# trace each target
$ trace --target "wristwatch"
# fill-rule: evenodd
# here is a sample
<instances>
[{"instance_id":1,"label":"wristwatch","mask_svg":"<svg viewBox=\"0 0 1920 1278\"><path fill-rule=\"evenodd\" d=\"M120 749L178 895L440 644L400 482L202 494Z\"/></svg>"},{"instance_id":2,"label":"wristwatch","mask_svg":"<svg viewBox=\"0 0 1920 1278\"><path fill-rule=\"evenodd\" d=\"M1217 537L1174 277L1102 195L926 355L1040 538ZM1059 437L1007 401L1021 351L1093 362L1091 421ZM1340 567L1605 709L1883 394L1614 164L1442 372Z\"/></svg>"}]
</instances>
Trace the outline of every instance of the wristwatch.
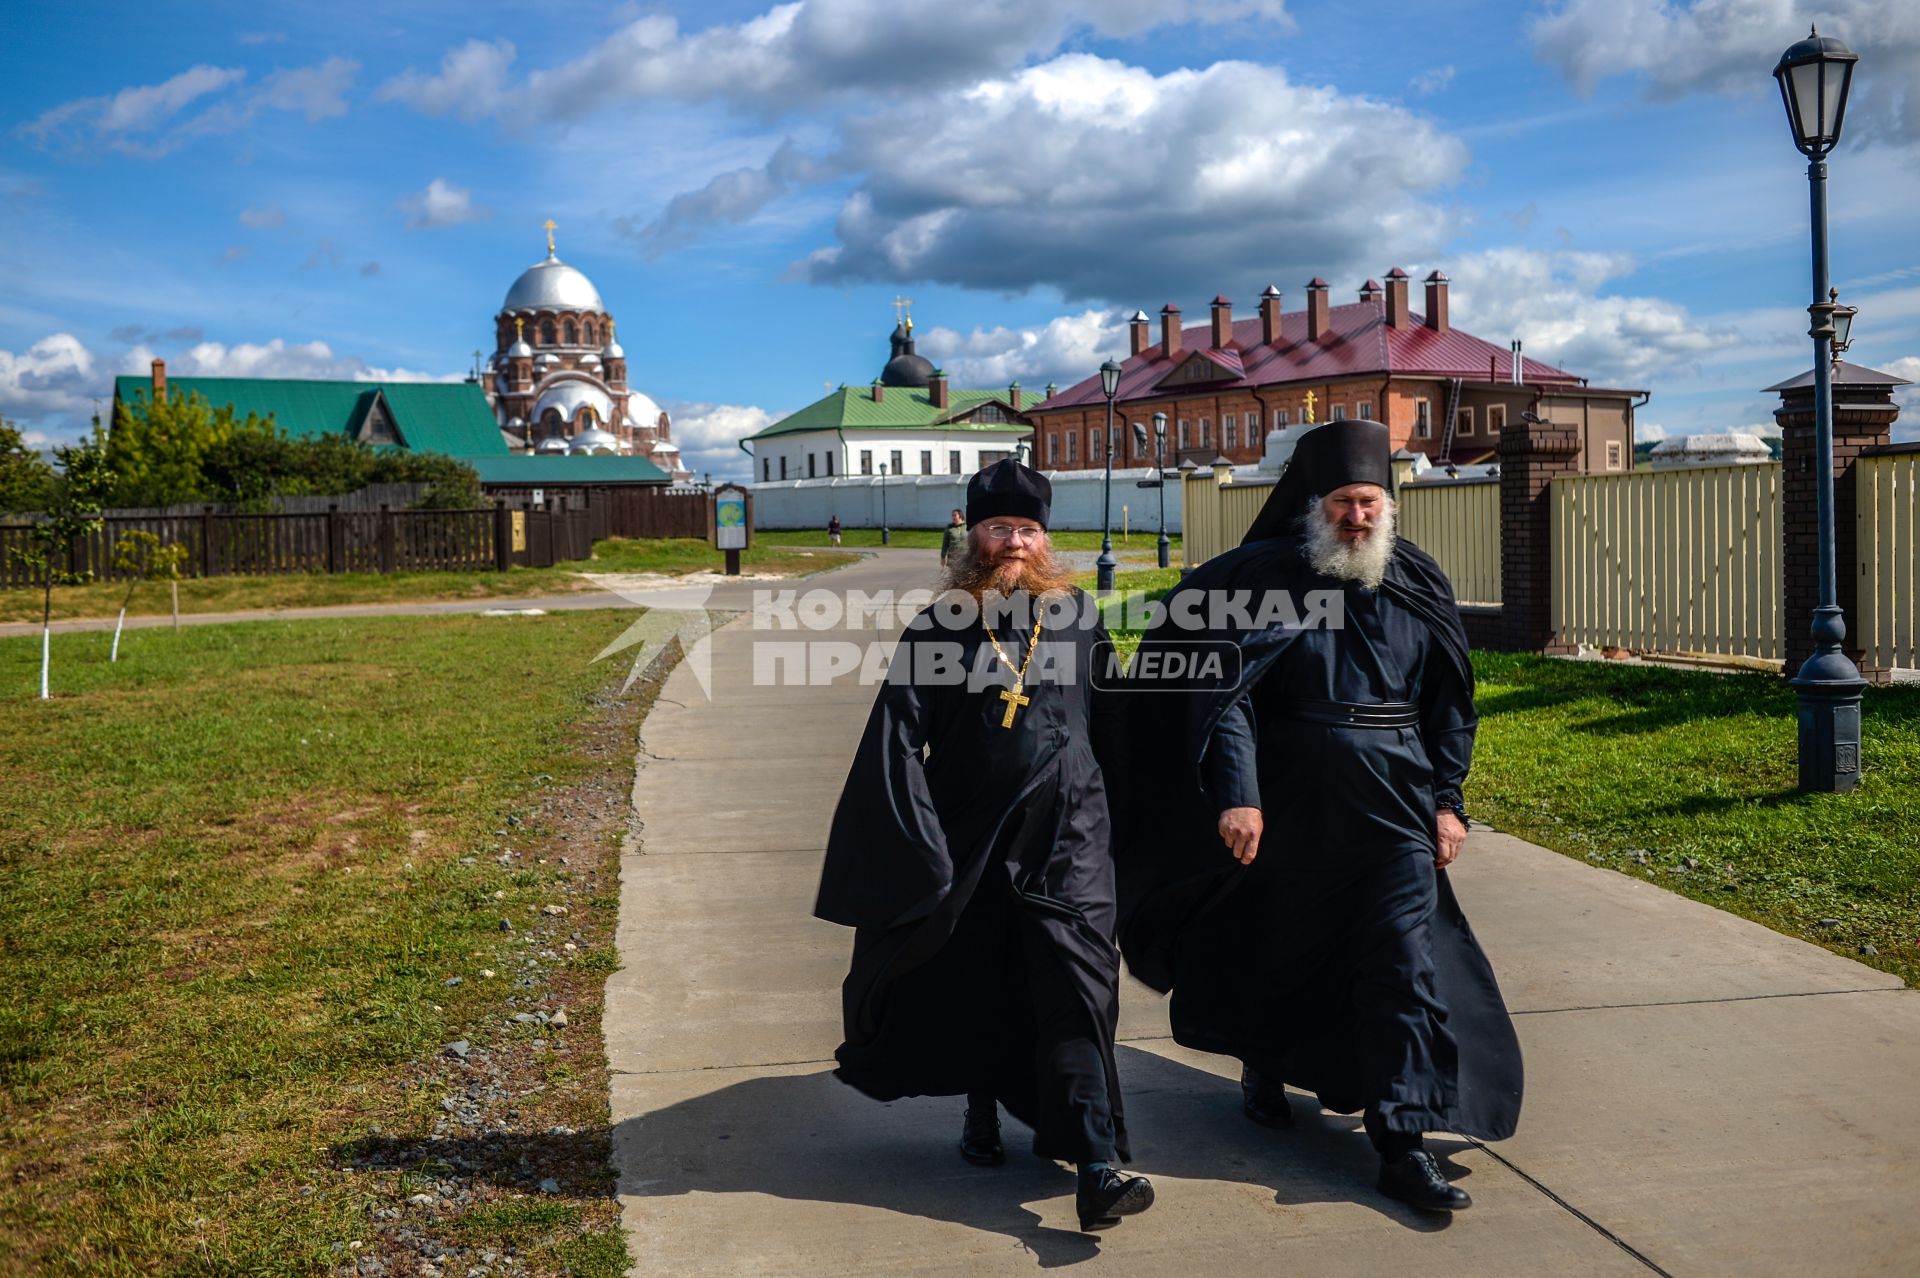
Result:
<instances>
[{"instance_id":1,"label":"wristwatch","mask_svg":"<svg viewBox=\"0 0 1920 1278\"><path fill-rule=\"evenodd\" d=\"M1443 803L1440 805L1442 809L1453 813L1461 823L1463 828L1470 830L1472 823L1465 810L1463 803L1456 801Z\"/></svg>"}]
</instances>

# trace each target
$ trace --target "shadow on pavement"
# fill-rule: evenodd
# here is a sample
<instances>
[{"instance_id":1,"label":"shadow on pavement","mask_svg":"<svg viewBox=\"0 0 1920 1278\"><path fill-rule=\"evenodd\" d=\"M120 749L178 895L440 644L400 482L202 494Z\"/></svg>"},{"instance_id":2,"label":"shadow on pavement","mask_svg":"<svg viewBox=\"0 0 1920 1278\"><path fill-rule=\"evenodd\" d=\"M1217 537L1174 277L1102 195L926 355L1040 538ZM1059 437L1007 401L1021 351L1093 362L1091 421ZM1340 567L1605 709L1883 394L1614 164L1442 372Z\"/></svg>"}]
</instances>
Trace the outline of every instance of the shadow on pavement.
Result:
<instances>
[{"instance_id":1,"label":"shadow on pavement","mask_svg":"<svg viewBox=\"0 0 1920 1278\"><path fill-rule=\"evenodd\" d=\"M661 1108L615 1129L615 1161L622 1170L621 1193L644 1199L690 1194L762 1194L789 1200L862 1206L999 1233L1020 1243L1047 1268L1071 1265L1099 1254L1101 1237L1046 1225L1026 1203L1065 1198L1049 1212L1071 1220L1072 1171L1028 1154L1026 1128L1002 1116L1009 1159L1003 1168L975 1168L961 1161L955 1149L964 1102L959 1098L920 1098L877 1104L824 1072L755 1078ZM1273 1132L1247 1122L1240 1114L1238 1084L1151 1053L1121 1046L1120 1063L1135 1154L1130 1170L1153 1176L1254 1184L1270 1190L1277 1209L1316 1203L1357 1202L1412 1230L1443 1230L1450 1219L1416 1212L1380 1196L1371 1186L1378 1164L1355 1118L1322 1114L1305 1095L1293 1094L1298 1127L1292 1132ZM1451 1177L1468 1171L1445 1160L1458 1142L1429 1142ZM1163 1191L1153 1214L1181 1210L1180 1194Z\"/></svg>"}]
</instances>

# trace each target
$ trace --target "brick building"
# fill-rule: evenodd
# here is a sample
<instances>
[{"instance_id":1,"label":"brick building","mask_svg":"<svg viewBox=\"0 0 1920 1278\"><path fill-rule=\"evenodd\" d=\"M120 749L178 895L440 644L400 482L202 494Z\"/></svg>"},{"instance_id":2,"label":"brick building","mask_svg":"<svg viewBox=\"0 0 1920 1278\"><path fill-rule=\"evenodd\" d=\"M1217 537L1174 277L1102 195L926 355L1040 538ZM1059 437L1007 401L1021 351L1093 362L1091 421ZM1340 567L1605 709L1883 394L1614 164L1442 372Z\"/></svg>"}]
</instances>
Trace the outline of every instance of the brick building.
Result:
<instances>
[{"instance_id":1,"label":"brick building","mask_svg":"<svg viewBox=\"0 0 1920 1278\"><path fill-rule=\"evenodd\" d=\"M1642 390L1590 386L1586 379L1452 327L1448 315L1448 278L1437 269L1425 279L1425 312L1410 311L1408 274L1394 267L1384 286L1368 279L1354 304L1333 306L1324 279L1309 282L1305 309L1286 313L1277 287L1263 292L1255 317L1236 320L1227 297L1213 299L1209 324L1184 328L1179 307L1162 308L1157 343L1145 312L1136 312L1129 323L1130 343L1114 405L1115 465L1151 464L1151 453L1138 454L1129 423L1168 414L1168 449L1175 459L1208 463L1220 454L1240 464L1259 460L1268 431L1355 417L1386 421L1395 447L1425 453L1434 462L1491 460L1502 431L1527 412L1573 431L1579 445L1576 468L1585 471L1627 470L1632 466L1633 413ZM1103 466L1107 402L1097 374L1032 408L1039 464L1052 470Z\"/></svg>"},{"instance_id":2,"label":"brick building","mask_svg":"<svg viewBox=\"0 0 1920 1278\"><path fill-rule=\"evenodd\" d=\"M648 396L627 384L627 357L615 337L613 318L588 276L556 258L552 222L548 222L547 257L527 269L513 282L495 319L496 352L486 363L482 385L497 423L510 448L543 454L632 455L647 458L678 481L690 477L672 440L670 416Z\"/></svg>"}]
</instances>

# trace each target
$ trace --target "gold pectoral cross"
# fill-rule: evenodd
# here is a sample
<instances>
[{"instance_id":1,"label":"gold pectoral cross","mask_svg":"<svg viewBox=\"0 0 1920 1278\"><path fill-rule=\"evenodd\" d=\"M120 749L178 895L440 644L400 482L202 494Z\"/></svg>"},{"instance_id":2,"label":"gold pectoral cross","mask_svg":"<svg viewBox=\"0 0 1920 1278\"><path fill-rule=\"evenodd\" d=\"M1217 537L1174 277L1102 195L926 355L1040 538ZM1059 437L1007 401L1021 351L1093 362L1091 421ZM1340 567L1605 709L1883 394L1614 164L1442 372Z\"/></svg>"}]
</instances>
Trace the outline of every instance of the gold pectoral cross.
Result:
<instances>
[{"instance_id":1,"label":"gold pectoral cross","mask_svg":"<svg viewBox=\"0 0 1920 1278\"><path fill-rule=\"evenodd\" d=\"M1011 729L1014 724L1014 719L1017 709L1031 704L1031 698L1022 694L1018 686L1011 689L1004 689L998 694L1001 699L1008 703L1001 725L1005 729Z\"/></svg>"},{"instance_id":2,"label":"gold pectoral cross","mask_svg":"<svg viewBox=\"0 0 1920 1278\"><path fill-rule=\"evenodd\" d=\"M1305 420L1309 423L1315 422L1315 406L1317 397L1310 389L1305 396Z\"/></svg>"}]
</instances>

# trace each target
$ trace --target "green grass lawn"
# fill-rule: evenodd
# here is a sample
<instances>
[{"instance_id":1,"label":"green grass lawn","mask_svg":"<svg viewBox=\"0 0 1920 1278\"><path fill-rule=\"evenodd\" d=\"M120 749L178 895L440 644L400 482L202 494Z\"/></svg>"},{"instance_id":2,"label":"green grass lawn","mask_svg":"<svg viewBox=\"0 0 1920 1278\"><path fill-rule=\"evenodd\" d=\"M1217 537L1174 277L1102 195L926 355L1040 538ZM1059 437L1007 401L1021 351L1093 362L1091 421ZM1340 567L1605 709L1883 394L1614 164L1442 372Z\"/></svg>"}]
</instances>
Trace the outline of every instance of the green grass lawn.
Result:
<instances>
[{"instance_id":1,"label":"green grass lawn","mask_svg":"<svg viewBox=\"0 0 1920 1278\"><path fill-rule=\"evenodd\" d=\"M757 544L767 546L828 546L828 538L824 528L791 530L755 530L754 539ZM1150 563L1157 550L1157 534L1135 525L1125 538L1117 527L1112 534L1115 555L1146 556ZM889 545L893 548L939 548L944 530L891 528ZM1099 551L1103 535L1098 531L1063 530L1051 532L1050 537L1055 550ZM876 548L880 546L879 529L847 529L843 534L843 547ZM1180 535L1172 534L1170 539L1173 561L1177 564L1181 545Z\"/></svg>"},{"instance_id":2,"label":"green grass lawn","mask_svg":"<svg viewBox=\"0 0 1920 1278\"><path fill-rule=\"evenodd\" d=\"M597 588L580 574L594 572L683 574L723 569L724 556L700 539L611 539L596 544L592 558L542 569L514 568L509 571L316 574L195 578L179 583L180 606L182 614L337 605L553 595ZM53 618L114 618L126 594L126 583L103 582L54 590ZM797 552L762 546L742 553L744 572L796 577L852 561L853 556L823 552ZM38 589L0 590L0 622L38 622L43 601ZM165 584L142 584L136 589L128 615L167 615L172 604Z\"/></svg>"},{"instance_id":3,"label":"green grass lawn","mask_svg":"<svg viewBox=\"0 0 1920 1278\"><path fill-rule=\"evenodd\" d=\"M1774 674L1723 674L1476 652L1480 730L1467 796L1469 810L1503 831L1732 911L1920 984L1920 686L1870 687L1863 706L1863 783L1849 795L1798 793L1794 691Z\"/></svg>"},{"instance_id":4,"label":"green grass lawn","mask_svg":"<svg viewBox=\"0 0 1920 1278\"><path fill-rule=\"evenodd\" d=\"M589 758L582 725L638 709L602 693L622 673L588 660L633 619L632 611L593 611L532 618L395 618L259 623L136 632L109 666L104 633L56 639L57 698L37 701L38 638L0 640L0 963L8 988L0 1012L0 1273L335 1272L373 1225L368 1211L430 1186L419 1170L396 1177L354 1172L346 1153L359 1142L425 1140L455 1084L436 1080L449 1039L491 1050L510 1037L505 1003L572 983L574 1029L539 1057L538 1095L518 1102L581 1135L532 1147L537 1158L577 1155L599 1180L553 1196L497 1195L459 1229L517 1238L524 1272L621 1273L626 1260L608 1190L605 1073L597 1011L617 901L614 846L551 843L533 808L602 768L631 780L631 726ZM542 966L525 943L554 923L553 950L575 928L583 943ZM571 868L529 855L546 846L570 852ZM598 806L623 813L623 784ZM568 900L572 917L555 920L542 910ZM514 1213L538 1204L552 1219Z\"/></svg>"}]
</instances>

